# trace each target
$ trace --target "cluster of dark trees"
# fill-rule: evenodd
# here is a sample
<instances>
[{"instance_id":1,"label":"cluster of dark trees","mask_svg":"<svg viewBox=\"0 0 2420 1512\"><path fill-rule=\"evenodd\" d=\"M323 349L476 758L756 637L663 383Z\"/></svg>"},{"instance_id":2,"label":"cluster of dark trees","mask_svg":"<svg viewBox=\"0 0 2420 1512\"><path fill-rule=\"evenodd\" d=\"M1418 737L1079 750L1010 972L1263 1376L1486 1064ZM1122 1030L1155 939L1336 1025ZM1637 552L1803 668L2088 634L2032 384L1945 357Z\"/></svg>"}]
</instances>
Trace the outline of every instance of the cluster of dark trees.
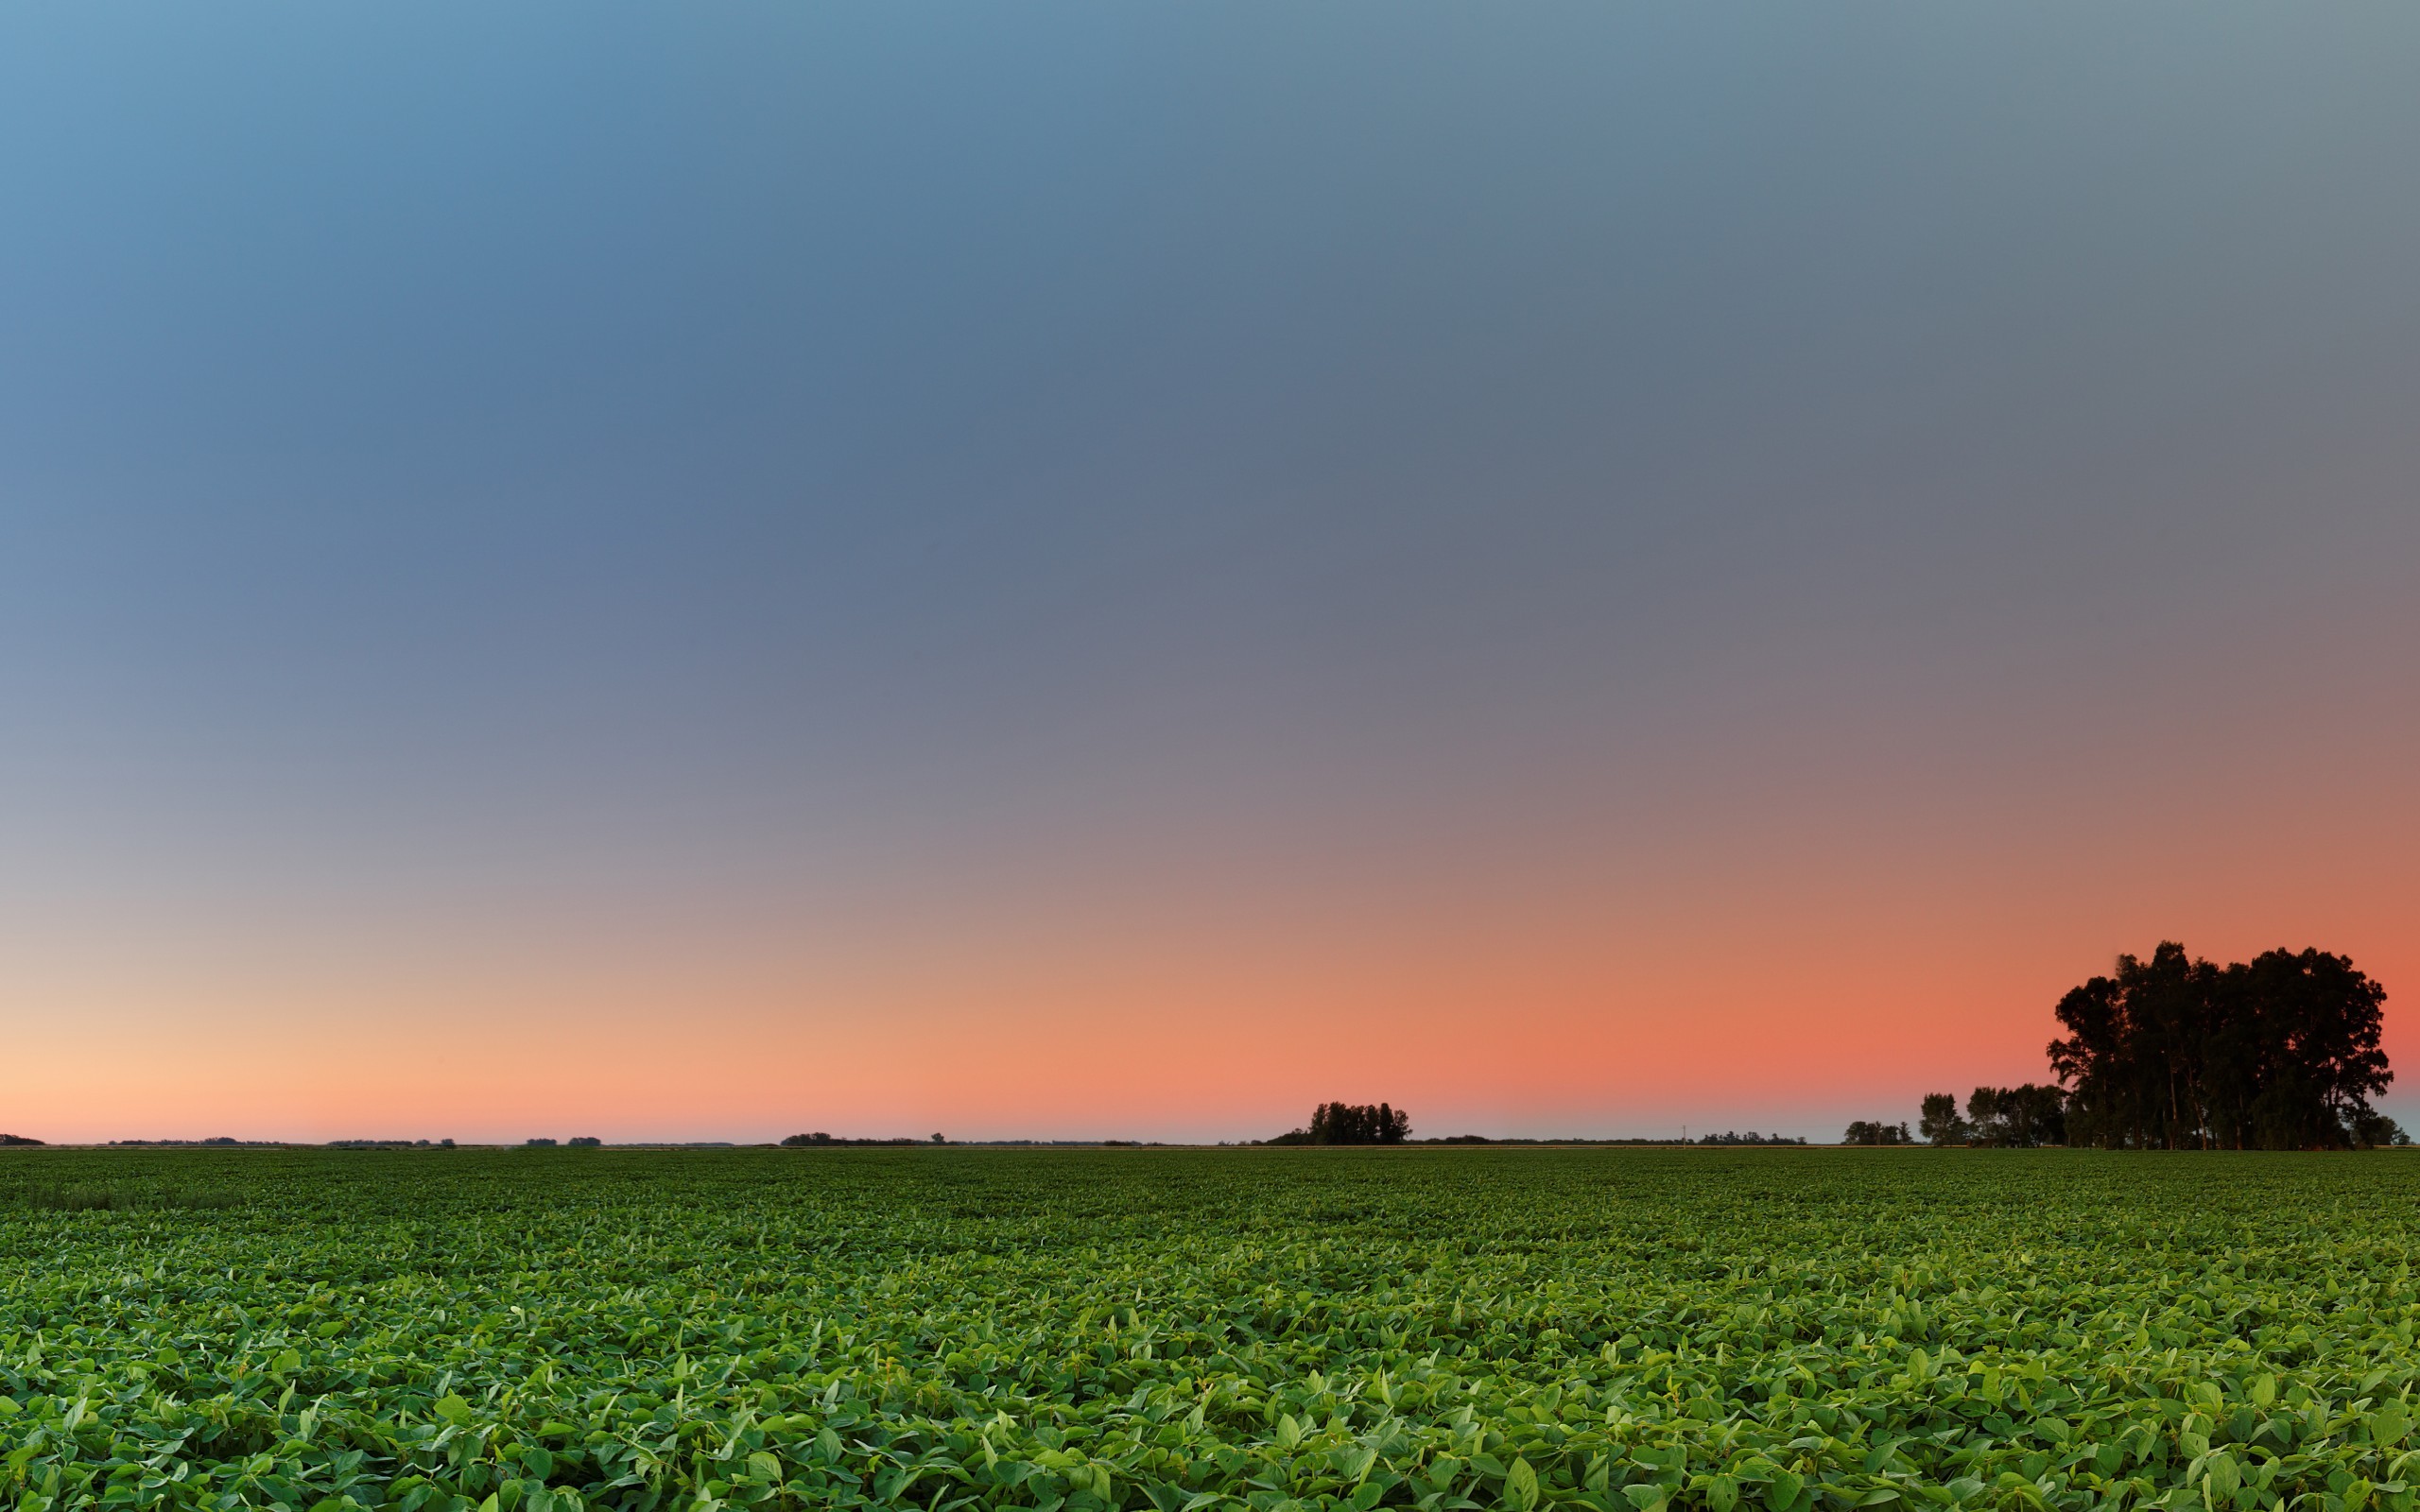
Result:
<instances>
[{"instance_id":1,"label":"cluster of dark trees","mask_svg":"<svg viewBox=\"0 0 2420 1512\"><path fill-rule=\"evenodd\" d=\"M906 1138L870 1139L860 1138L838 1138L825 1131L789 1135L780 1142L780 1146L788 1148L832 1146L850 1147L910 1147L927 1143L946 1143L939 1133L927 1141Z\"/></svg>"},{"instance_id":2,"label":"cluster of dark trees","mask_svg":"<svg viewBox=\"0 0 2420 1512\"><path fill-rule=\"evenodd\" d=\"M1411 1127L1408 1111L1392 1108L1391 1104L1366 1105L1328 1102L1318 1106L1307 1127L1300 1127L1265 1142L1272 1145L1356 1145L1402 1143L1409 1138Z\"/></svg>"},{"instance_id":3,"label":"cluster of dark trees","mask_svg":"<svg viewBox=\"0 0 2420 1512\"><path fill-rule=\"evenodd\" d=\"M1777 1134L1760 1134L1752 1130L1744 1134L1729 1131L1720 1134L1706 1134L1692 1142L1701 1146L1735 1146L1804 1145L1807 1141L1803 1137L1792 1138Z\"/></svg>"},{"instance_id":4,"label":"cluster of dark trees","mask_svg":"<svg viewBox=\"0 0 2420 1512\"><path fill-rule=\"evenodd\" d=\"M2066 1144L2066 1093L2056 1085L2027 1084L2013 1088L1977 1087L1968 1097L1962 1116L1954 1093L1933 1093L1924 1098L1916 1131L1930 1144L1966 1144L2006 1147L2031 1147Z\"/></svg>"},{"instance_id":5,"label":"cluster of dark trees","mask_svg":"<svg viewBox=\"0 0 2420 1512\"><path fill-rule=\"evenodd\" d=\"M0 1146L42 1146L45 1142L37 1139L10 1134L0 1133Z\"/></svg>"},{"instance_id":6,"label":"cluster of dark trees","mask_svg":"<svg viewBox=\"0 0 2420 1512\"><path fill-rule=\"evenodd\" d=\"M2056 1084L1975 1089L1962 1112L1952 1093L1925 1097L1918 1129L1931 1144L2067 1145L2142 1149L2342 1149L2409 1143L2408 1136L2369 1102L2393 1082L2380 1040L2384 989L2340 954L2279 950L2223 967L2190 956L2180 943L2162 942L2148 960L2122 954L2112 975L2095 977L2063 996L2054 1012L2067 1034L2047 1047ZM1849 1143L1905 1143L1905 1137L1858 1139L1883 1125L1855 1125Z\"/></svg>"},{"instance_id":7,"label":"cluster of dark trees","mask_svg":"<svg viewBox=\"0 0 2420 1512\"><path fill-rule=\"evenodd\" d=\"M2051 1068L2067 1091L2066 1131L2070 1143L2130 1148L2344 1148L2405 1143L2400 1130L2368 1101L2393 1082L2380 1040L2384 989L2340 954L2278 950L2223 968L2189 957L2182 945L2164 941L2148 961L2121 955L2113 975L2095 977L2064 996L2055 1012L2068 1035L2048 1046Z\"/></svg>"},{"instance_id":8,"label":"cluster of dark trees","mask_svg":"<svg viewBox=\"0 0 2420 1512\"><path fill-rule=\"evenodd\" d=\"M449 1149L455 1148L455 1141L449 1138L435 1142L423 1138L415 1140L357 1139L331 1141L324 1147L332 1149L361 1150L406 1150L437 1148Z\"/></svg>"},{"instance_id":9,"label":"cluster of dark trees","mask_svg":"<svg viewBox=\"0 0 2420 1512\"><path fill-rule=\"evenodd\" d=\"M1859 1120L1852 1123L1845 1129L1842 1143L1852 1145L1903 1145L1914 1143L1906 1123L1893 1124Z\"/></svg>"}]
</instances>

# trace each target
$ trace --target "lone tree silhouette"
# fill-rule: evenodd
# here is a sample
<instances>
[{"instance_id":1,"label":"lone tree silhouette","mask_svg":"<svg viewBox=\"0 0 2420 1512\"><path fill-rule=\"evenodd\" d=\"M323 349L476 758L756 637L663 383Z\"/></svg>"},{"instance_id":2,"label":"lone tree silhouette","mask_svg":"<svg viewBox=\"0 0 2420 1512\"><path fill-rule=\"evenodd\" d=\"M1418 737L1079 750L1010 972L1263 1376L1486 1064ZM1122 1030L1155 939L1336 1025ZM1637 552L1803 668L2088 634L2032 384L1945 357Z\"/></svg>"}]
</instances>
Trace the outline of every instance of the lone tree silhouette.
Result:
<instances>
[{"instance_id":1,"label":"lone tree silhouette","mask_svg":"<svg viewBox=\"0 0 2420 1512\"><path fill-rule=\"evenodd\" d=\"M1969 1142L1971 1129L1960 1113L1958 1101L1953 1093L1941 1092L1927 1095L1922 1102L1917 1130L1921 1137L1933 1145L1962 1144Z\"/></svg>"}]
</instances>

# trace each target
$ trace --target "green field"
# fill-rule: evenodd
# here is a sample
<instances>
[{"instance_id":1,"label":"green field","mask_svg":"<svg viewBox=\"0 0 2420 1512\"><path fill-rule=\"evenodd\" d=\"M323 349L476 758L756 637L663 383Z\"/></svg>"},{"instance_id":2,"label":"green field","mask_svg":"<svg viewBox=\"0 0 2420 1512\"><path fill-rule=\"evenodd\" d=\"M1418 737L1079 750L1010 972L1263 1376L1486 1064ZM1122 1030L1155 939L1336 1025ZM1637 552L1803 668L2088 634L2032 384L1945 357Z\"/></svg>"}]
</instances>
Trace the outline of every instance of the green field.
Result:
<instances>
[{"instance_id":1,"label":"green field","mask_svg":"<svg viewBox=\"0 0 2420 1512\"><path fill-rule=\"evenodd\" d=\"M933 1149L687 1152L0 1152L0 1507L170 1506L523 1512L743 1506L1357 1507L1827 1508L1897 1505L2411 1508L2420 1155L2139 1155L2078 1152L1511 1150L1042 1151Z\"/></svg>"}]
</instances>

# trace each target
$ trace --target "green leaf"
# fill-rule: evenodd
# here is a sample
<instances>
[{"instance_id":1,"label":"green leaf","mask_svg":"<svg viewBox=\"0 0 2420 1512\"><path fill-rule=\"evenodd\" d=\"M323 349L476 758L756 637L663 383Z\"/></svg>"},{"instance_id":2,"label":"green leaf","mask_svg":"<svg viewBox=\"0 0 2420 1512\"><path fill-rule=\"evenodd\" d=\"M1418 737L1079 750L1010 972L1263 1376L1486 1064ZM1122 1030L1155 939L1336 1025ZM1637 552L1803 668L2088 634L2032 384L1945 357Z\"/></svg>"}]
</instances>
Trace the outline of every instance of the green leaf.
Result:
<instances>
[{"instance_id":1,"label":"green leaf","mask_svg":"<svg viewBox=\"0 0 2420 1512\"><path fill-rule=\"evenodd\" d=\"M2373 1441L2382 1446L2391 1446L2401 1440L2411 1429L2411 1423L2407 1409L2399 1402L2391 1401L2370 1415L2368 1425Z\"/></svg>"},{"instance_id":2,"label":"green leaf","mask_svg":"<svg viewBox=\"0 0 2420 1512\"><path fill-rule=\"evenodd\" d=\"M1806 1485L1800 1476L1789 1470L1775 1469L1767 1482L1765 1503L1772 1512L1788 1512L1796 1503Z\"/></svg>"},{"instance_id":3,"label":"green leaf","mask_svg":"<svg viewBox=\"0 0 2420 1512\"><path fill-rule=\"evenodd\" d=\"M1525 1458L1516 1456L1507 1472L1505 1486L1505 1502L1517 1512L1530 1512L1537 1503L1540 1488L1536 1473Z\"/></svg>"}]
</instances>

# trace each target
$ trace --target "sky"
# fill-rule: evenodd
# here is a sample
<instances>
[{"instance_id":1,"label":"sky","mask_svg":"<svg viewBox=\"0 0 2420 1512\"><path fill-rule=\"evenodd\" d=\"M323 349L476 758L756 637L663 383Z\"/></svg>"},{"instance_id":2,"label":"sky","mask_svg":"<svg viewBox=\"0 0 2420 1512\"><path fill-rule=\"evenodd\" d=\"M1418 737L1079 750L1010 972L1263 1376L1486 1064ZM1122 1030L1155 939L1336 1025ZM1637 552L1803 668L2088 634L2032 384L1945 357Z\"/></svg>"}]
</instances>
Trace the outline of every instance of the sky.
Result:
<instances>
[{"instance_id":1,"label":"sky","mask_svg":"<svg viewBox=\"0 0 2420 1512\"><path fill-rule=\"evenodd\" d=\"M2420 196L2411 192L2420 11L2388 5L1450 4L436 4L14 7L0 29L0 1128L60 1142L147 1137L767 1140L790 1133L1222 1140L1279 1133L1326 1098L1406 1106L1419 1133L1656 1136L1728 1126L1833 1138L1848 1118L1911 1119L1923 1092L2041 1078L2059 993L2168 937L2221 961L2279 946L2340 950L2388 986L2389 1111L2420 1122Z\"/></svg>"}]
</instances>

